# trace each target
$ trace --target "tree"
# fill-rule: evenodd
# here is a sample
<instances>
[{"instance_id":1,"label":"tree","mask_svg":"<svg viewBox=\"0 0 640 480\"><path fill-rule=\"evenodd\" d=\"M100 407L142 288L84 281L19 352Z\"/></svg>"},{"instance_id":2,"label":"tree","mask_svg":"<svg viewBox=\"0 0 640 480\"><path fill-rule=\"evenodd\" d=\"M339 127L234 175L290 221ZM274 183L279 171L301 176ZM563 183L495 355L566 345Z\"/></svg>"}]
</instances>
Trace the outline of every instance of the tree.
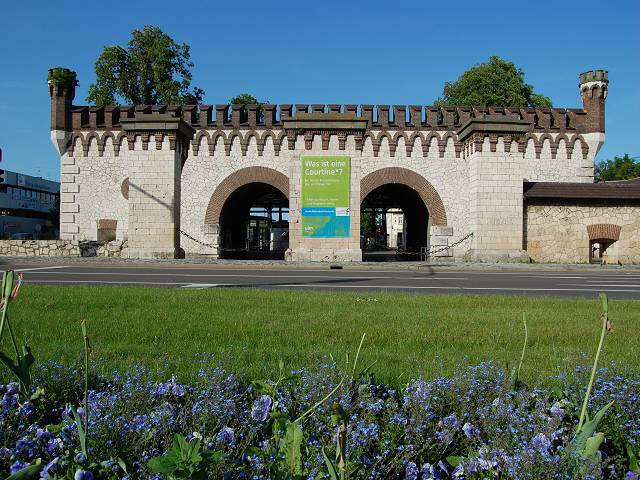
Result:
<instances>
[{"instance_id":1,"label":"tree","mask_svg":"<svg viewBox=\"0 0 640 480\"><path fill-rule=\"evenodd\" d=\"M134 30L126 49L120 46L106 46L95 63L96 82L89 87L87 101L92 102L99 106L115 104L119 101L134 105L179 104L196 104L201 103L204 91L196 87L190 90L192 75L190 69L194 66L190 59L190 47L186 44L179 45L158 27L152 26L145 26L142 31Z\"/></svg>"},{"instance_id":2,"label":"tree","mask_svg":"<svg viewBox=\"0 0 640 480\"><path fill-rule=\"evenodd\" d=\"M245 105L258 104L257 115L257 120L261 123L264 119L264 112L261 106L270 102L267 101L259 102L256 97L249 93L242 93L232 98L229 101L230 104L241 105L243 106L240 111L240 121L245 122L248 117L248 113Z\"/></svg>"},{"instance_id":3,"label":"tree","mask_svg":"<svg viewBox=\"0 0 640 480\"><path fill-rule=\"evenodd\" d=\"M263 104L268 102L259 102L252 94L248 93L242 93L230 99L229 102L231 104L241 105L256 104Z\"/></svg>"},{"instance_id":4,"label":"tree","mask_svg":"<svg viewBox=\"0 0 640 480\"><path fill-rule=\"evenodd\" d=\"M524 72L512 63L497 56L491 56L488 62L479 64L466 71L454 82L446 82L443 91L443 96L435 102L435 106L446 105L492 106L551 108L552 104L550 99L543 95L533 93L533 86L524 83Z\"/></svg>"},{"instance_id":5,"label":"tree","mask_svg":"<svg viewBox=\"0 0 640 480\"><path fill-rule=\"evenodd\" d=\"M630 157L628 153L623 156L615 156L613 160L604 160L597 163L595 169L595 179L597 182L602 181L606 181L625 180L637 177L640 177L640 157Z\"/></svg>"}]
</instances>

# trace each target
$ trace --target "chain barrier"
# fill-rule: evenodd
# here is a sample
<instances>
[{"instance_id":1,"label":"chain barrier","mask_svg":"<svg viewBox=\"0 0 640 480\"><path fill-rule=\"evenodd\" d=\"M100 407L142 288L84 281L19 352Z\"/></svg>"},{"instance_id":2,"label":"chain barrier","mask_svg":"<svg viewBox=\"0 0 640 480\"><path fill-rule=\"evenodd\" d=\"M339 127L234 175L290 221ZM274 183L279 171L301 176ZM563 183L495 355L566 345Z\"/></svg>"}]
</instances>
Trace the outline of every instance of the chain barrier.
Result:
<instances>
[{"instance_id":1,"label":"chain barrier","mask_svg":"<svg viewBox=\"0 0 640 480\"><path fill-rule=\"evenodd\" d=\"M456 246L467 240L469 238L473 236L473 231L450 245L443 246L433 250L428 250L424 247L421 247L420 257L421 255L421 261L425 261L430 257L437 253L447 250ZM231 252L251 251L247 248L222 248L215 244L206 243L194 237L181 229L180 228L180 233L189 239L203 246L211 248L219 248L220 251ZM262 245L269 245L276 242L269 241Z\"/></svg>"},{"instance_id":2,"label":"chain barrier","mask_svg":"<svg viewBox=\"0 0 640 480\"><path fill-rule=\"evenodd\" d=\"M252 251L248 248L223 248L218 245L206 243L194 237L181 229L180 228L180 233L187 238L203 246L211 248L217 248L220 252L224 251L225 252L239 252ZM262 246L270 245L276 242L270 241L262 244Z\"/></svg>"},{"instance_id":3,"label":"chain barrier","mask_svg":"<svg viewBox=\"0 0 640 480\"><path fill-rule=\"evenodd\" d=\"M446 245L438 248L434 250L428 250L424 247L421 248L421 261L426 261L430 257L437 253L447 250L456 246L467 240L469 238L473 236L473 231L450 245Z\"/></svg>"}]
</instances>

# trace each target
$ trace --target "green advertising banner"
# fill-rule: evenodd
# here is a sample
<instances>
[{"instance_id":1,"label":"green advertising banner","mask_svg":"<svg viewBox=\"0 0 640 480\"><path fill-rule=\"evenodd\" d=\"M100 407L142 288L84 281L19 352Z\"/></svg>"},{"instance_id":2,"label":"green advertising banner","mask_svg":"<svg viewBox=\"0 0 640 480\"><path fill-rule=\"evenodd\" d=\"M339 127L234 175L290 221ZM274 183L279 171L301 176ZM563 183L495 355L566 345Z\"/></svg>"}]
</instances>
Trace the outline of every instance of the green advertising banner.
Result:
<instances>
[{"instance_id":1,"label":"green advertising banner","mask_svg":"<svg viewBox=\"0 0 640 480\"><path fill-rule=\"evenodd\" d=\"M301 203L302 233L304 237L329 238L344 238L350 236L350 157L344 156L302 156L302 199Z\"/></svg>"}]
</instances>

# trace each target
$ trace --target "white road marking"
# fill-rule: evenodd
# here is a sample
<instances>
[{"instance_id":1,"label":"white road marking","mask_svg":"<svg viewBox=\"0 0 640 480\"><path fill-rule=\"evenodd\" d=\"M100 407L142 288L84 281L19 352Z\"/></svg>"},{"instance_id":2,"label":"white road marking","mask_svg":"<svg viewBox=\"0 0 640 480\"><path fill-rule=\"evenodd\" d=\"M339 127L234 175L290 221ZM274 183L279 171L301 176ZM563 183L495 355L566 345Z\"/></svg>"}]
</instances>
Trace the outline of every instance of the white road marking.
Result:
<instances>
[{"instance_id":1,"label":"white road marking","mask_svg":"<svg viewBox=\"0 0 640 480\"><path fill-rule=\"evenodd\" d=\"M98 285L103 284L111 284L115 285L122 284L130 284L153 285L177 285L182 286L188 284L188 282L156 282L134 281L114 281L92 280L39 280L29 279L22 282L26 284L54 284L58 283L63 284L94 284Z\"/></svg>"},{"instance_id":2,"label":"white road marking","mask_svg":"<svg viewBox=\"0 0 640 480\"><path fill-rule=\"evenodd\" d=\"M40 271L45 270L54 269L58 269L69 268L69 266L48 266L44 267L26 268L21 269L17 269L14 271L19 272ZM59 273L57 272L40 272L43 273Z\"/></svg>"},{"instance_id":3,"label":"white road marking","mask_svg":"<svg viewBox=\"0 0 640 480\"><path fill-rule=\"evenodd\" d=\"M266 284L260 287L278 287L295 288L299 287L316 288L346 288L344 289L355 288L394 289L432 289L455 290L465 291L470 290L512 291L570 291L599 292L603 290L609 292L640 293L640 290L594 289L566 288L525 288L503 287L470 287L448 286L404 286L368 285L316 285L308 284L270 285Z\"/></svg>"},{"instance_id":4,"label":"white road marking","mask_svg":"<svg viewBox=\"0 0 640 480\"><path fill-rule=\"evenodd\" d=\"M160 276L183 277L239 277L243 278L250 277L285 279L290 278L336 279L347 280L367 280L390 279L406 279L429 280L469 280L465 277L445 277L431 276L427 277L385 276L340 276L339 274L333 275L262 275L258 272L254 272L250 274L220 274L216 273L206 274L178 273L154 273L142 272L138 273L130 272L126 274L131 277L140 276ZM103 272L99 271L91 272L70 272L39 272L43 274L68 275L123 275L123 272Z\"/></svg>"},{"instance_id":5,"label":"white road marking","mask_svg":"<svg viewBox=\"0 0 640 480\"><path fill-rule=\"evenodd\" d=\"M198 283L192 283L194 284L183 285L182 288L199 289L214 288L212 287L228 286L225 284L218 284Z\"/></svg>"},{"instance_id":6,"label":"white road marking","mask_svg":"<svg viewBox=\"0 0 640 480\"><path fill-rule=\"evenodd\" d=\"M568 288L525 288L503 287L468 287L446 286L400 286L378 285L333 285L311 284L264 284L259 288L313 288L336 289L370 289L387 290L391 289L408 290L418 290L422 289L441 290L472 291L531 291L545 291L552 292L556 291L579 292L599 292L603 290L609 292L638 293L640 294L640 290L626 290L606 288L602 289ZM190 284L183 282L156 282L134 281L70 280L30 280L24 283L36 283L53 284L57 283L68 284L93 284L97 285L108 284L169 285L177 285L182 286ZM225 284L224 287L235 287L256 288L251 285L235 284Z\"/></svg>"},{"instance_id":7,"label":"white road marking","mask_svg":"<svg viewBox=\"0 0 640 480\"><path fill-rule=\"evenodd\" d=\"M621 284L603 283L587 282L588 285L580 284L558 284L561 285L570 286L574 286L578 285L581 286L585 286L598 287L596 286L605 287L619 287L636 288L640 287L640 284Z\"/></svg>"}]
</instances>

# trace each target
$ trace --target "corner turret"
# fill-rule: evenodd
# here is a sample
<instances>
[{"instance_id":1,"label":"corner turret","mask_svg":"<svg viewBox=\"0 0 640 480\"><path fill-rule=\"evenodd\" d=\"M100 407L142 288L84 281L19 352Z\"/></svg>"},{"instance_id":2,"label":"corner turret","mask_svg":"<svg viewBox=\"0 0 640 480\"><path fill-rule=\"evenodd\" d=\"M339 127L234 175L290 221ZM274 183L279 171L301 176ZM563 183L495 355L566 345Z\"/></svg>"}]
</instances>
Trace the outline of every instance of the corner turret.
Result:
<instances>
[{"instance_id":1,"label":"corner turret","mask_svg":"<svg viewBox=\"0 0 640 480\"><path fill-rule=\"evenodd\" d=\"M585 112L587 113L586 126L586 133L596 132L601 133L605 133L605 102L608 91L608 71L604 70L597 70L593 71L588 71L580 74L580 81L579 86Z\"/></svg>"},{"instance_id":2,"label":"corner turret","mask_svg":"<svg viewBox=\"0 0 640 480\"><path fill-rule=\"evenodd\" d=\"M48 70L48 84L51 101L51 139L59 154L62 155L65 151L72 134L72 102L75 96L75 88L78 83L76 77L76 72L70 70L66 68L57 67Z\"/></svg>"}]
</instances>

